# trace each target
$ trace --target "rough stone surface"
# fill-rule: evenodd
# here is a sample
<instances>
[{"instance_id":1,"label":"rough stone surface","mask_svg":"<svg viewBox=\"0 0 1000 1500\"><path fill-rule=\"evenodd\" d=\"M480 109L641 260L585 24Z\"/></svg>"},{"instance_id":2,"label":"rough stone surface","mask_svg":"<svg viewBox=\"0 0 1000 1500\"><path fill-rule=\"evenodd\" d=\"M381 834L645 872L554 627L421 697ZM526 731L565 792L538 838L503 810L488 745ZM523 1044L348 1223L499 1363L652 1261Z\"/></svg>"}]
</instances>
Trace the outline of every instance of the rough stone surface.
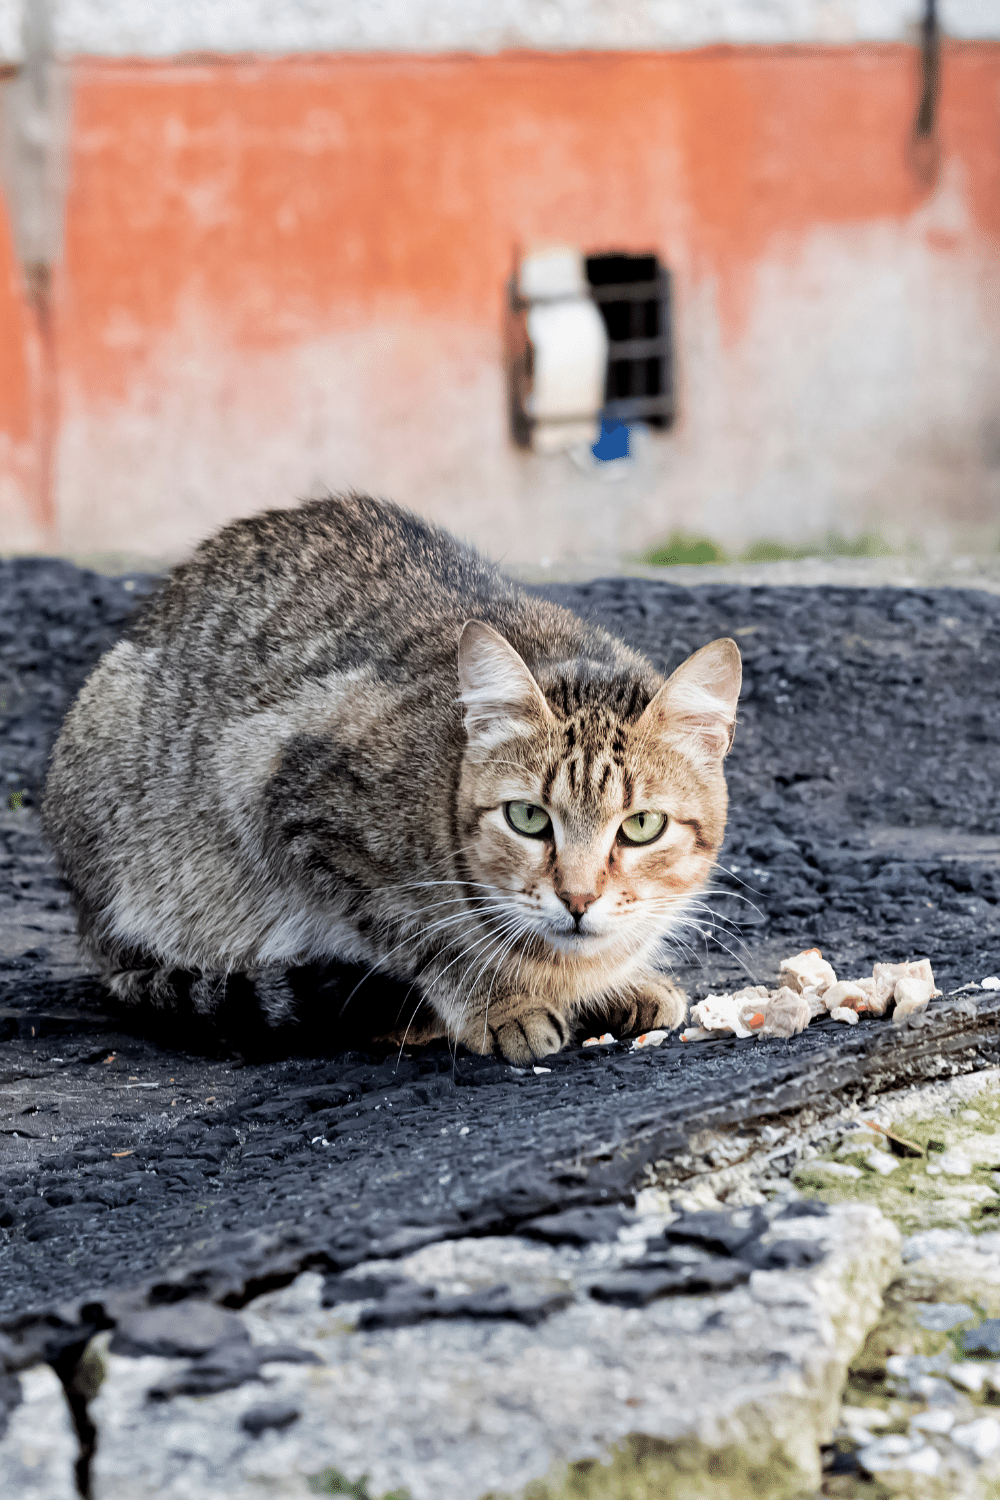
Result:
<instances>
[{"instance_id":1,"label":"rough stone surface","mask_svg":"<svg viewBox=\"0 0 1000 1500\"><path fill-rule=\"evenodd\" d=\"M74 1467L78 1456L78 1439L61 1382L49 1365L39 1365L13 1378L17 1381L16 1404L10 1410L5 1430L0 1437L0 1495L15 1500L79 1500Z\"/></svg>"},{"instance_id":2,"label":"rough stone surface","mask_svg":"<svg viewBox=\"0 0 1000 1500\"><path fill-rule=\"evenodd\" d=\"M137 1500L141 1497L307 1495L309 1481L333 1469L354 1485L366 1474L371 1495L408 1489L414 1500L461 1500L492 1493L556 1496L572 1481L574 1494L634 1494L636 1482L662 1497L792 1496L819 1484L819 1444L829 1438L847 1363L878 1314L881 1290L898 1265L898 1233L874 1210L851 1208L790 1221L796 1239L826 1254L816 1267L751 1272L746 1283L716 1296L658 1299L640 1310L611 1306L589 1296L587 1287L661 1230L663 1221L647 1216L622 1231L620 1242L579 1248L489 1238L433 1245L384 1267L448 1297L475 1294L503 1281L526 1295L572 1294L571 1303L535 1328L468 1317L444 1324L363 1331L366 1302L323 1308L322 1279L312 1272L249 1305L242 1317L258 1346L294 1344L311 1350L322 1362L313 1366L262 1363L263 1381L201 1400L151 1401L148 1392L177 1377L179 1361L106 1355L107 1377L90 1409L101 1434L92 1472L93 1500ZM289 1420L254 1433L264 1402ZM669 1477L678 1466L718 1471L694 1483ZM766 1234L777 1243L791 1231L777 1219Z\"/></svg>"}]
</instances>

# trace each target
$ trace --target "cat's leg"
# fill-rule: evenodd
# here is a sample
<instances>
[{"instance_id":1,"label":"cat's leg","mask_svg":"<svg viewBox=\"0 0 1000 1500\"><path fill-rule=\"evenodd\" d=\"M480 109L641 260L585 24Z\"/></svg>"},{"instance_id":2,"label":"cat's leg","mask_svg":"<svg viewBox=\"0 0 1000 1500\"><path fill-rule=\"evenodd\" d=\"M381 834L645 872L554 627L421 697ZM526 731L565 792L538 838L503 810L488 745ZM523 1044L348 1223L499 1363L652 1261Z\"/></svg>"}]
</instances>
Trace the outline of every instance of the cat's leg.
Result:
<instances>
[{"instance_id":1,"label":"cat's leg","mask_svg":"<svg viewBox=\"0 0 1000 1500\"><path fill-rule=\"evenodd\" d=\"M631 982L623 993L589 1003L582 1013L588 1020L592 1018L618 1037L659 1029L670 1030L682 1024L687 1017L687 999L681 990L663 975L652 974Z\"/></svg>"},{"instance_id":2,"label":"cat's leg","mask_svg":"<svg viewBox=\"0 0 1000 1500\"><path fill-rule=\"evenodd\" d=\"M269 1026L274 1027L294 1019L297 1006L295 995L285 970L276 966L266 966L248 972L248 977L252 983L257 1000L264 1018Z\"/></svg>"},{"instance_id":3,"label":"cat's leg","mask_svg":"<svg viewBox=\"0 0 1000 1500\"><path fill-rule=\"evenodd\" d=\"M529 1065L560 1050L570 1040L571 1028L568 1020L554 1004L546 1004L523 992L492 997L487 1009L475 1011L458 1032L457 1039L471 1051L484 1055L499 1053L511 1064Z\"/></svg>"},{"instance_id":4,"label":"cat's leg","mask_svg":"<svg viewBox=\"0 0 1000 1500\"><path fill-rule=\"evenodd\" d=\"M192 978L189 995L192 1008L198 1015L210 1017L215 1014L225 997L226 975L212 972L201 972Z\"/></svg>"},{"instance_id":5,"label":"cat's leg","mask_svg":"<svg viewBox=\"0 0 1000 1500\"><path fill-rule=\"evenodd\" d=\"M176 971L156 964L155 960L150 958L147 963L105 969L102 978L115 997L127 1004L150 1004L158 1009L169 1008L176 1004L178 996L174 978Z\"/></svg>"}]
</instances>

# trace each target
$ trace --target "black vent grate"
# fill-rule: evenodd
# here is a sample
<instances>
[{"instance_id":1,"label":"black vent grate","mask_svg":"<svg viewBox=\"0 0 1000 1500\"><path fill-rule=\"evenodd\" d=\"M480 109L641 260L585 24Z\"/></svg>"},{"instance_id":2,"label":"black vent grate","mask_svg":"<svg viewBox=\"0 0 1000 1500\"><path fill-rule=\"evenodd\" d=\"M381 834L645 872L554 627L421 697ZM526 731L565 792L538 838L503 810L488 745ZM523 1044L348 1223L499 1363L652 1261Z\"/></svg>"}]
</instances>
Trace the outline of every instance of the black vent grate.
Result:
<instances>
[{"instance_id":1,"label":"black vent grate","mask_svg":"<svg viewBox=\"0 0 1000 1500\"><path fill-rule=\"evenodd\" d=\"M604 412L604 420L624 422L642 420L660 429L671 425L675 415L672 348L671 288L669 273L655 255L633 255L618 253L588 257L586 264L588 281L607 328L610 343Z\"/></svg>"}]
</instances>

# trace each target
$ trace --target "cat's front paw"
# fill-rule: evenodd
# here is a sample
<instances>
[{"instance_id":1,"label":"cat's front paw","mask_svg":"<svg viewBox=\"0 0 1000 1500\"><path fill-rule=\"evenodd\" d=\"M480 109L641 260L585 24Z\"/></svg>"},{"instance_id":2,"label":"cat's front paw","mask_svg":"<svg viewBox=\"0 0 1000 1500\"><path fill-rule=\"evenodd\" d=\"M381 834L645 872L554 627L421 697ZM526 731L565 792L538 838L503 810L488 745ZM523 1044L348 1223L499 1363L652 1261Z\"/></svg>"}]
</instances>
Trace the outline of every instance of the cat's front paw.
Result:
<instances>
[{"instance_id":1,"label":"cat's front paw","mask_svg":"<svg viewBox=\"0 0 1000 1500\"><path fill-rule=\"evenodd\" d=\"M611 998L588 1007L583 1016L586 1029L591 1030L598 1022L617 1037L641 1033L656 1029L671 1030L682 1024L687 1017L687 1000L683 993L668 980L658 977L645 980L624 996Z\"/></svg>"},{"instance_id":2,"label":"cat's front paw","mask_svg":"<svg viewBox=\"0 0 1000 1500\"><path fill-rule=\"evenodd\" d=\"M569 1037L569 1027L564 1019L552 1008L511 1010L505 1014L472 1022L457 1037L470 1050L481 1054L498 1053L510 1064L527 1066L562 1049Z\"/></svg>"}]
</instances>

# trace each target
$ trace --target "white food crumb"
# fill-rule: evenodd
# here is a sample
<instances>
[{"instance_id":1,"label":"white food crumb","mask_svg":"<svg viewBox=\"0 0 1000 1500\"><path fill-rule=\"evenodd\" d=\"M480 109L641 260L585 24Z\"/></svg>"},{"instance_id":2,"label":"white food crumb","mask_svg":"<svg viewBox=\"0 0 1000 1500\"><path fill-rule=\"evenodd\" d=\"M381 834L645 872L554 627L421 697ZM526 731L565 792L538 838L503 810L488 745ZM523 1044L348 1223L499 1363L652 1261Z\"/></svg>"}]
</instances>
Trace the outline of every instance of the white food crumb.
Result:
<instances>
[{"instance_id":1,"label":"white food crumb","mask_svg":"<svg viewBox=\"0 0 1000 1500\"><path fill-rule=\"evenodd\" d=\"M847 1006L836 1006L829 1013L832 1019L852 1025L858 1024L858 1016L857 1011Z\"/></svg>"},{"instance_id":2,"label":"white food crumb","mask_svg":"<svg viewBox=\"0 0 1000 1500\"><path fill-rule=\"evenodd\" d=\"M659 1047L666 1039L668 1034L665 1030L655 1029L636 1037L632 1043L632 1050L648 1046Z\"/></svg>"},{"instance_id":3,"label":"white food crumb","mask_svg":"<svg viewBox=\"0 0 1000 1500\"><path fill-rule=\"evenodd\" d=\"M875 983L871 1006L875 1014L883 1015L890 1001L896 997L897 986L900 981L906 979L922 980L930 985L928 1000L936 991L933 974L929 960L922 959L904 963L894 964L874 963L873 976ZM912 994L906 1002L911 1007L902 1014L912 1013L913 1009L924 1008L918 1003L914 1003Z\"/></svg>"},{"instance_id":4,"label":"white food crumb","mask_svg":"<svg viewBox=\"0 0 1000 1500\"><path fill-rule=\"evenodd\" d=\"M821 993L837 982L837 976L832 966L823 958L821 950L814 948L802 952L782 961L779 967L779 984L801 993L806 987L814 987Z\"/></svg>"},{"instance_id":5,"label":"white food crumb","mask_svg":"<svg viewBox=\"0 0 1000 1500\"><path fill-rule=\"evenodd\" d=\"M896 1024L907 1016L924 1011L934 992L934 979L914 978L905 976L897 980L894 993L895 1005L892 1019Z\"/></svg>"},{"instance_id":6,"label":"white food crumb","mask_svg":"<svg viewBox=\"0 0 1000 1500\"><path fill-rule=\"evenodd\" d=\"M788 1037L799 1033L807 1027L811 1018L810 1004L806 996L786 986L782 986L767 1004L764 1013L764 1023L760 1030L760 1035Z\"/></svg>"},{"instance_id":7,"label":"white food crumb","mask_svg":"<svg viewBox=\"0 0 1000 1500\"><path fill-rule=\"evenodd\" d=\"M733 1032L739 1037L746 1038L753 1033L744 1025L740 1013L740 1007L734 996L710 994L703 1000L695 1004L691 1010L691 1017L700 1027L710 1030L725 1030Z\"/></svg>"},{"instance_id":8,"label":"white food crumb","mask_svg":"<svg viewBox=\"0 0 1000 1500\"><path fill-rule=\"evenodd\" d=\"M700 1041L714 1039L717 1033L704 1027L697 1026L688 1028L680 1034L682 1042Z\"/></svg>"},{"instance_id":9,"label":"white food crumb","mask_svg":"<svg viewBox=\"0 0 1000 1500\"><path fill-rule=\"evenodd\" d=\"M849 1008L855 1011L868 1008L871 989L874 983L869 981L868 988L860 981L840 981L825 991L823 998L824 1007L832 1014L836 1008Z\"/></svg>"},{"instance_id":10,"label":"white food crumb","mask_svg":"<svg viewBox=\"0 0 1000 1500\"><path fill-rule=\"evenodd\" d=\"M994 975L985 977L981 981L981 989L993 991L1000 990L1000 977Z\"/></svg>"}]
</instances>

